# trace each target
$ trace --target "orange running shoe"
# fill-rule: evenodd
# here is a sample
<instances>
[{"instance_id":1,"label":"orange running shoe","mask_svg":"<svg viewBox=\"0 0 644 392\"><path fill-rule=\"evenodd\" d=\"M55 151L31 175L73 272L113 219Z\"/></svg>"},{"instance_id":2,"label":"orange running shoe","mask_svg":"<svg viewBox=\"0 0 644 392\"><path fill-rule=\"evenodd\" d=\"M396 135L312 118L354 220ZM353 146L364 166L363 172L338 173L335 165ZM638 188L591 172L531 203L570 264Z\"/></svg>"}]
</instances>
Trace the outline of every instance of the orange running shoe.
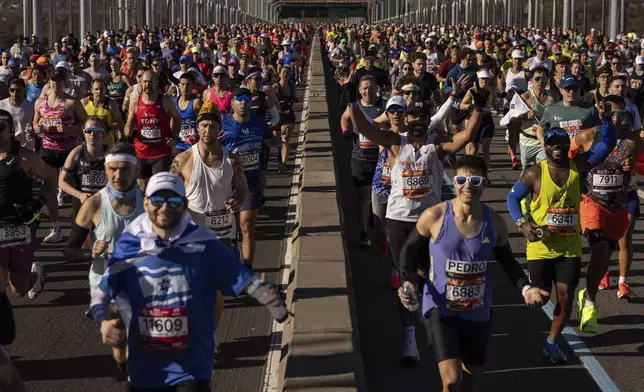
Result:
<instances>
[{"instance_id":1,"label":"orange running shoe","mask_svg":"<svg viewBox=\"0 0 644 392\"><path fill-rule=\"evenodd\" d=\"M608 272L607 272L602 279L599 284L599 289L602 290L606 290L610 289L610 281Z\"/></svg>"},{"instance_id":2,"label":"orange running shoe","mask_svg":"<svg viewBox=\"0 0 644 392\"><path fill-rule=\"evenodd\" d=\"M625 283L619 283L618 286L618 291L617 293L618 299L625 298L630 299L634 296L630 289L629 285L628 284L624 282Z\"/></svg>"}]
</instances>

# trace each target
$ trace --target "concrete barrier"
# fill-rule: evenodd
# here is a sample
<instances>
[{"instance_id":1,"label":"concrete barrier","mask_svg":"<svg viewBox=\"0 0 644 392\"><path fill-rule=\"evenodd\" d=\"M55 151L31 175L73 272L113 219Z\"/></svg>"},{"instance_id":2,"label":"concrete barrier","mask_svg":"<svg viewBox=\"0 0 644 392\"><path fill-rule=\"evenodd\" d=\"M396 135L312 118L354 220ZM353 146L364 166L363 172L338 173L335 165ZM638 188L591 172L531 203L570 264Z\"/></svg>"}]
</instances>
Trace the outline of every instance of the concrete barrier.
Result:
<instances>
[{"instance_id":1,"label":"concrete barrier","mask_svg":"<svg viewBox=\"0 0 644 392\"><path fill-rule=\"evenodd\" d=\"M327 82L319 42L314 42L310 64L308 101L308 117L303 112L302 127L305 131L299 190L300 195L296 211L296 219L292 237L292 260L287 299L294 317L284 328L282 339L282 352L277 390L292 391L364 391L365 382L359 342L358 330L346 254L346 242L343 237L338 196L336 190L335 164L329 119L330 115L327 103Z\"/></svg>"}]
</instances>

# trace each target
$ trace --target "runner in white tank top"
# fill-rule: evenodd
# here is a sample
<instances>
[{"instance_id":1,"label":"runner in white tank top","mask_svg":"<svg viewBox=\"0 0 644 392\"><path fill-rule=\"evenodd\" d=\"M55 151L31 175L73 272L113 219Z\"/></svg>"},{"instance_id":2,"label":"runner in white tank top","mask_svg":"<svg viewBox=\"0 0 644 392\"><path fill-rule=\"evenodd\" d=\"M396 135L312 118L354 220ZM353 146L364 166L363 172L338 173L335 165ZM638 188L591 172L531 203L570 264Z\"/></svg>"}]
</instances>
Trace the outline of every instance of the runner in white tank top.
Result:
<instances>
[{"instance_id":1,"label":"runner in white tank top","mask_svg":"<svg viewBox=\"0 0 644 392\"><path fill-rule=\"evenodd\" d=\"M475 139L479 126L482 110L485 106L488 97L474 94L475 108L467 124L467 129L453 136L453 140L435 145L428 141L429 116L426 111L416 111L416 107L408 108L405 119L407 133L403 134L404 129L400 128L401 134L381 130L366 118L359 105L351 103L348 110L354 127L360 130L361 134L372 142L388 149L389 157L392 166L391 175L391 192L388 199L386 218L386 226L395 272L400 274L400 252L408 236L415 228L416 222L423 211L441 202L441 192L443 171L441 163L446 154L455 153L461 150L470 142ZM405 365L415 364L420 358L415 338L415 314L400 307L405 334L401 362ZM425 248L418 251L416 259L420 271L427 271L429 264L429 249ZM406 107L405 101L399 96L392 96L386 106Z\"/></svg>"},{"instance_id":2,"label":"runner in white tank top","mask_svg":"<svg viewBox=\"0 0 644 392\"><path fill-rule=\"evenodd\" d=\"M186 188L186 198L188 202L188 209L195 223L203 227L209 228L215 231L219 240L232 248L239 259L240 255L236 243L236 227L235 214L247 199L249 191L241 160L238 156L228 153L218 138L221 131L221 118L218 114L207 112L198 116L196 120L196 127L199 141L187 150L178 154L171 167L171 171L182 177ZM223 311L223 295L218 291L217 307L215 315L215 331ZM220 352L219 345L215 337L215 355Z\"/></svg>"}]
</instances>

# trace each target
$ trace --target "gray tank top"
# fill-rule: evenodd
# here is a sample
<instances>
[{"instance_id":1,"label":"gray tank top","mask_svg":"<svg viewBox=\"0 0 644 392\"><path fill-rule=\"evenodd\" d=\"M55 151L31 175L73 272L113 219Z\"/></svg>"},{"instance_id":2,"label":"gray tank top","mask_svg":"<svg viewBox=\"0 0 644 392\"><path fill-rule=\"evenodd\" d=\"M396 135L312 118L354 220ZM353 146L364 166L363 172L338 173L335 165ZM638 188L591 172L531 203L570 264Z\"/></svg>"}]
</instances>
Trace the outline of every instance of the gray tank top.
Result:
<instances>
[{"instance_id":1,"label":"gray tank top","mask_svg":"<svg viewBox=\"0 0 644 392\"><path fill-rule=\"evenodd\" d=\"M107 253L112 254L115 245L127 224L128 224L144 212L143 203L143 196L141 191L137 187L136 198L136 205L133 213L128 216L122 216L117 213L111 204L111 201L107 193L107 189L103 188L99 192L101 196L101 217L95 229L91 232L90 236L92 244L97 240L103 240L107 241L108 245Z\"/></svg>"}]
</instances>

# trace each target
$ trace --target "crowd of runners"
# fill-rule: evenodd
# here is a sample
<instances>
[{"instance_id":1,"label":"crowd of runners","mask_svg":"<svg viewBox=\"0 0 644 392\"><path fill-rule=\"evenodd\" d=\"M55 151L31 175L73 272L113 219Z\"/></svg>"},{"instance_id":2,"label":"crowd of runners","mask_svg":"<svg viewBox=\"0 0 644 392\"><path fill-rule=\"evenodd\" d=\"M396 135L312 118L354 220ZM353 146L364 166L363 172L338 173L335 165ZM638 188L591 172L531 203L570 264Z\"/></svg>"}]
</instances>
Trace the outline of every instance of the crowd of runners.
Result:
<instances>
[{"instance_id":1,"label":"crowd of runners","mask_svg":"<svg viewBox=\"0 0 644 392\"><path fill-rule=\"evenodd\" d=\"M293 106L316 32L340 86L343 114L339 119L344 137L352 144L350 163L357 199L355 208L361 228L359 247L373 246L367 229L372 218L380 253L393 259L389 286L398 292L403 330L402 365L411 367L420 359L414 331L421 318L438 363L444 390L472 390L486 358L490 329L492 281L488 261L497 259L531 308L543 305L555 284L556 314L542 352L554 364L568 361L556 342L578 299L581 331L598 333L597 290L613 288L606 271L612 252L619 250L618 298L632 297L627 278L633 256L631 242L639 205L633 171L644 174L644 146L639 135L644 107L644 44L635 33L621 34L614 43L593 30L586 36L574 31L455 26L249 24L89 32L80 43L71 33L57 42L50 53L35 38L19 40L0 58L0 344L9 345L16 335L10 296L36 298L46 286L46 269L34 258L39 221L47 218L53 226L44 243L63 243L66 262L87 264L89 281L86 316L94 319L132 391L205 391L211 388L212 358L220 351L213 334L223 310L222 294L247 294L266 306L280 323L289 317L277 287L253 273L256 221L264 200L265 176L269 160L276 159L279 173L289 175L289 139L296 122ZM508 242L509 229L499 214L480 202L488 182L490 147L496 126L495 117L503 116L510 164L523 174L507 195L508 212L527 241L528 277L524 272ZM441 203L444 165L453 166L455 198ZM581 272L582 236L586 238L592 254L586 274L586 289L576 292ZM71 202L71 233L63 237L58 210ZM19 384L19 376L5 371L0 382ZM3 365L9 357L0 349Z\"/></svg>"},{"instance_id":2,"label":"crowd of runners","mask_svg":"<svg viewBox=\"0 0 644 392\"><path fill-rule=\"evenodd\" d=\"M586 35L573 31L463 26L395 25L335 25L321 26L319 31L338 84L344 111L340 119L342 132L352 146L349 161L357 202L355 208L361 231L358 247L373 246L367 228L372 221L380 254L393 260L389 286L399 294L403 341L401 364L408 367L420 361L414 328L423 324L439 368L444 391L472 391L485 360L490 336L492 285L489 260L498 261L530 307L539 307L549 300L553 286L556 305L552 323L541 354L557 365L568 361L556 340L570 318L575 298L578 302L580 330L589 333L599 333L597 291L614 289L607 271L613 251L619 251L619 274L616 296L625 300L633 296L627 280L633 258L632 241L634 226L640 213L635 173L644 174L644 146L640 135L644 110L644 40L633 33L620 34L614 42L593 29ZM507 208L517 228L509 228L499 214L480 201L489 183L490 146L497 124L505 130L510 167L523 173L507 194ZM527 241L527 275L518 263L508 242L509 230L521 232ZM450 180L456 197L441 203L444 165L452 166L455 174ZM585 275L587 288L577 291L581 273L582 237L586 238L591 256Z\"/></svg>"}]
</instances>

